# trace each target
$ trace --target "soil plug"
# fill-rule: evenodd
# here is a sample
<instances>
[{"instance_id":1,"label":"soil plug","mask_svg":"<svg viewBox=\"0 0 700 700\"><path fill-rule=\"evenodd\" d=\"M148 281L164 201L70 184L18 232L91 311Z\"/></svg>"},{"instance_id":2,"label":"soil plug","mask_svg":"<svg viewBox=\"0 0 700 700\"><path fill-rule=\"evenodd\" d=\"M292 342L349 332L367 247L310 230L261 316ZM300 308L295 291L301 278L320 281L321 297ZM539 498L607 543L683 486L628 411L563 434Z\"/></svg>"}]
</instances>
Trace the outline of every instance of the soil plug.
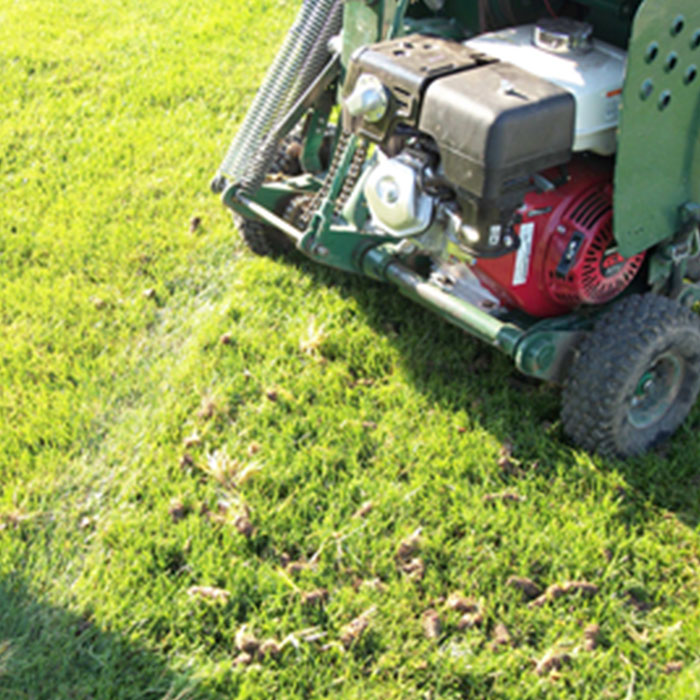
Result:
<instances>
[{"instance_id":1,"label":"soil plug","mask_svg":"<svg viewBox=\"0 0 700 700\"><path fill-rule=\"evenodd\" d=\"M537 663L536 661L535 672L539 675L543 675L552 671L558 670L572 659L569 654L561 650L554 649L549 651Z\"/></svg>"},{"instance_id":2,"label":"soil plug","mask_svg":"<svg viewBox=\"0 0 700 700\"><path fill-rule=\"evenodd\" d=\"M493 493L486 494L483 498L484 502L488 503L497 501L501 501L505 503L509 502L513 502L517 503L525 500L525 498L515 492L509 491Z\"/></svg>"},{"instance_id":3,"label":"soil plug","mask_svg":"<svg viewBox=\"0 0 700 700\"><path fill-rule=\"evenodd\" d=\"M250 653L242 652L234 659L233 664L234 667L239 666L247 666L251 664L253 660L253 657Z\"/></svg>"},{"instance_id":4,"label":"soil plug","mask_svg":"<svg viewBox=\"0 0 700 700\"><path fill-rule=\"evenodd\" d=\"M281 652L281 647L278 642L274 639L271 638L266 640L261 644L259 649L259 653L262 658L273 657L278 656Z\"/></svg>"},{"instance_id":5,"label":"soil plug","mask_svg":"<svg viewBox=\"0 0 700 700\"><path fill-rule=\"evenodd\" d=\"M495 651L497 649L502 646L506 646L511 644L511 637L507 627L503 623L499 622L496 625L493 631L493 640L491 644L491 649Z\"/></svg>"},{"instance_id":6,"label":"soil plug","mask_svg":"<svg viewBox=\"0 0 700 700\"><path fill-rule=\"evenodd\" d=\"M224 589L210 586L193 586L188 588L187 592L190 597L198 597L224 603L226 602L230 596L230 592Z\"/></svg>"},{"instance_id":7,"label":"soil plug","mask_svg":"<svg viewBox=\"0 0 700 700\"><path fill-rule=\"evenodd\" d=\"M584 649L587 651L592 651L596 649L601 637L599 624L591 623L584 629Z\"/></svg>"},{"instance_id":8,"label":"soil plug","mask_svg":"<svg viewBox=\"0 0 700 700\"><path fill-rule=\"evenodd\" d=\"M460 619L457 624L458 630L471 629L477 627L481 627L484 621L483 615L481 611L470 613L465 613Z\"/></svg>"},{"instance_id":9,"label":"soil plug","mask_svg":"<svg viewBox=\"0 0 700 700\"><path fill-rule=\"evenodd\" d=\"M189 229L190 233L194 233L201 227L202 220L200 216L193 216L190 221L189 225Z\"/></svg>"},{"instance_id":10,"label":"soil plug","mask_svg":"<svg viewBox=\"0 0 700 700\"><path fill-rule=\"evenodd\" d=\"M250 519L248 509L244 508L242 512L237 515L234 520L234 526L240 534L247 538L250 538L254 529Z\"/></svg>"},{"instance_id":11,"label":"soil plug","mask_svg":"<svg viewBox=\"0 0 700 700\"><path fill-rule=\"evenodd\" d=\"M370 618L376 609L372 607L354 619L342 628L340 634L340 640L346 648L350 647L352 643L361 637L369 625Z\"/></svg>"},{"instance_id":12,"label":"soil plug","mask_svg":"<svg viewBox=\"0 0 700 700\"><path fill-rule=\"evenodd\" d=\"M253 655L258 651L260 644L258 640L253 633L248 630L248 625L244 624L237 632L234 639L235 645L239 650L248 654Z\"/></svg>"},{"instance_id":13,"label":"soil plug","mask_svg":"<svg viewBox=\"0 0 700 700\"><path fill-rule=\"evenodd\" d=\"M475 613L479 611L479 604L472 598L466 597L459 592L456 591L450 594L446 602L446 606L449 610L453 610L464 613Z\"/></svg>"},{"instance_id":14,"label":"soil plug","mask_svg":"<svg viewBox=\"0 0 700 700\"><path fill-rule=\"evenodd\" d=\"M191 509L187 506L180 501L176 499L176 500L171 501L168 512L174 524L184 519L189 513Z\"/></svg>"},{"instance_id":15,"label":"soil plug","mask_svg":"<svg viewBox=\"0 0 700 700\"><path fill-rule=\"evenodd\" d=\"M301 601L303 605L321 605L326 602L329 596L328 590L324 588L321 588L316 590L302 593Z\"/></svg>"},{"instance_id":16,"label":"soil plug","mask_svg":"<svg viewBox=\"0 0 700 700\"><path fill-rule=\"evenodd\" d=\"M429 639L438 639L441 632L442 626L440 618L437 612L432 609L424 611L422 618L422 625L425 636Z\"/></svg>"},{"instance_id":17,"label":"soil plug","mask_svg":"<svg viewBox=\"0 0 700 700\"><path fill-rule=\"evenodd\" d=\"M590 596L595 595L599 589L597 585L586 581L568 581L563 583L550 585L542 595L530 602L529 607L541 607L545 604L566 595L579 591Z\"/></svg>"},{"instance_id":18,"label":"soil plug","mask_svg":"<svg viewBox=\"0 0 700 700\"><path fill-rule=\"evenodd\" d=\"M520 590L525 598L530 599L535 598L541 594L541 590L537 584L530 579L525 577L512 576L507 579L506 584Z\"/></svg>"},{"instance_id":19,"label":"soil plug","mask_svg":"<svg viewBox=\"0 0 700 700\"><path fill-rule=\"evenodd\" d=\"M411 580L420 581L423 579L425 572L425 565L422 559L415 557L402 566L402 570Z\"/></svg>"},{"instance_id":20,"label":"soil plug","mask_svg":"<svg viewBox=\"0 0 700 700\"><path fill-rule=\"evenodd\" d=\"M405 561L412 557L415 552L419 549L420 543L420 535L423 528L419 527L399 544L396 553L396 557L398 560Z\"/></svg>"}]
</instances>

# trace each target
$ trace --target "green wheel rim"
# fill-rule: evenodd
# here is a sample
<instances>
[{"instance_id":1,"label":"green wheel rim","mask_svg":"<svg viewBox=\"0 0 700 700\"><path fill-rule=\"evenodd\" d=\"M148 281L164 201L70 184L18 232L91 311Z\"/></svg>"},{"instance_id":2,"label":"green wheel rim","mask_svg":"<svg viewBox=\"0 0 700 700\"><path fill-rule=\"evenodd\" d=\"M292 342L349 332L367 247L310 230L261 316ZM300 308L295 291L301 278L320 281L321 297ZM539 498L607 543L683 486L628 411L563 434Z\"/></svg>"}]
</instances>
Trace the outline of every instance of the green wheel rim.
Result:
<instances>
[{"instance_id":1,"label":"green wheel rim","mask_svg":"<svg viewBox=\"0 0 700 700\"><path fill-rule=\"evenodd\" d=\"M638 381L630 401L628 416L630 422L635 428L644 429L656 423L665 416L673 404L681 388L683 372L683 364L681 359L674 354L666 353L658 357L654 362L642 375Z\"/></svg>"}]
</instances>

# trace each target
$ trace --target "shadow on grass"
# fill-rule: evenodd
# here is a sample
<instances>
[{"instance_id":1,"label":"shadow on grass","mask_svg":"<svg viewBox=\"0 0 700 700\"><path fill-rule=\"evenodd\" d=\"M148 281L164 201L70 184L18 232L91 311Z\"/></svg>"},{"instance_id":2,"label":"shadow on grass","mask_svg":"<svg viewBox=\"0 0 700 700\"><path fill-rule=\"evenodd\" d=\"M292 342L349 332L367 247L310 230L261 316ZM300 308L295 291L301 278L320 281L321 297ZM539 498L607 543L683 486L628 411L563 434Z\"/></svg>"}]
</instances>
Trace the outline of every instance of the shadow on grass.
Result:
<instances>
[{"instance_id":1,"label":"shadow on grass","mask_svg":"<svg viewBox=\"0 0 700 700\"><path fill-rule=\"evenodd\" d=\"M116 634L99 629L87 619L37 600L18 579L0 580L0 697L4 700L87 700L148 698L162 700L206 699L211 697L199 691L186 675L170 670L163 659Z\"/></svg>"},{"instance_id":2,"label":"shadow on grass","mask_svg":"<svg viewBox=\"0 0 700 700\"><path fill-rule=\"evenodd\" d=\"M342 297L352 297L363 310L367 322L378 332L387 336L399 352L404 368L414 385L440 407L455 412L466 408L471 418L499 441L512 443L518 460L537 462L539 473L546 477L557 462L574 462L574 449L566 440L559 423L560 393L558 388L521 375L510 359L495 349L468 335L404 296L390 285L323 267L295 253L282 262L299 268L319 286L336 288ZM615 470L621 474L635 495L629 502L628 515L634 519L643 518L650 504L675 512L682 521L694 529L700 522L700 479L697 461L693 456L700 453L700 405L698 405L676 436L657 450L641 457L623 462L594 456L595 463L604 470ZM575 471L570 478L577 479Z\"/></svg>"}]
</instances>

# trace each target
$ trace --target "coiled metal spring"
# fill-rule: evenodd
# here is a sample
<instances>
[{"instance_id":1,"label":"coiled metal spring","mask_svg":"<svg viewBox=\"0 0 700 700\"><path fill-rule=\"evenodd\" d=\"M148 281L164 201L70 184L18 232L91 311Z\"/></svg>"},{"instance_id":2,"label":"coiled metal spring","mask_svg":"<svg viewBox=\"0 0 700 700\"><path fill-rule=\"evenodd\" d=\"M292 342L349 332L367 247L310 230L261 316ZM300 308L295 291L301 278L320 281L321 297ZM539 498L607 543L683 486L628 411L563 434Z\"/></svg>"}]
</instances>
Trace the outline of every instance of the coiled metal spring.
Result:
<instances>
[{"instance_id":1,"label":"coiled metal spring","mask_svg":"<svg viewBox=\"0 0 700 700\"><path fill-rule=\"evenodd\" d=\"M280 114L292 104L304 88L300 86L300 73L307 74L302 68L322 35L328 19L329 12L337 0L306 0L256 95L218 171L216 180L223 176L239 182L250 171L252 159L260 148L266 135L273 126Z\"/></svg>"}]
</instances>

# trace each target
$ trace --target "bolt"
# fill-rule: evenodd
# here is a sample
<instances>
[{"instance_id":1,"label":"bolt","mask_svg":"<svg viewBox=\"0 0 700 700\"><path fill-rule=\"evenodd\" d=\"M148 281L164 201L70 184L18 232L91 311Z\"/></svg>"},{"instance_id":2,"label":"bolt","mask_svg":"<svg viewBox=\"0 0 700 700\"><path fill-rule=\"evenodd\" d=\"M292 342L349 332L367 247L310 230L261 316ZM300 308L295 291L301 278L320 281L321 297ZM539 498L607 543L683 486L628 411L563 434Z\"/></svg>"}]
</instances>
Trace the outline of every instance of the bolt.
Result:
<instances>
[{"instance_id":1,"label":"bolt","mask_svg":"<svg viewBox=\"0 0 700 700\"><path fill-rule=\"evenodd\" d=\"M224 175L218 174L212 179L210 185L211 191L216 194L223 192L227 185L227 181Z\"/></svg>"},{"instance_id":2,"label":"bolt","mask_svg":"<svg viewBox=\"0 0 700 700\"><path fill-rule=\"evenodd\" d=\"M641 387L642 395L644 397L648 396L653 389L655 385L654 378L650 377L644 381Z\"/></svg>"},{"instance_id":3,"label":"bolt","mask_svg":"<svg viewBox=\"0 0 700 700\"><path fill-rule=\"evenodd\" d=\"M381 199L387 204L395 204L399 199L400 194L398 185L394 178L390 176L381 178L377 185L377 191Z\"/></svg>"},{"instance_id":4,"label":"bolt","mask_svg":"<svg viewBox=\"0 0 700 700\"><path fill-rule=\"evenodd\" d=\"M387 113L389 102L387 92L380 80L372 75L364 74L359 77L352 93L344 101L344 105L349 114L354 117L362 117L369 122L379 122Z\"/></svg>"}]
</instances>

